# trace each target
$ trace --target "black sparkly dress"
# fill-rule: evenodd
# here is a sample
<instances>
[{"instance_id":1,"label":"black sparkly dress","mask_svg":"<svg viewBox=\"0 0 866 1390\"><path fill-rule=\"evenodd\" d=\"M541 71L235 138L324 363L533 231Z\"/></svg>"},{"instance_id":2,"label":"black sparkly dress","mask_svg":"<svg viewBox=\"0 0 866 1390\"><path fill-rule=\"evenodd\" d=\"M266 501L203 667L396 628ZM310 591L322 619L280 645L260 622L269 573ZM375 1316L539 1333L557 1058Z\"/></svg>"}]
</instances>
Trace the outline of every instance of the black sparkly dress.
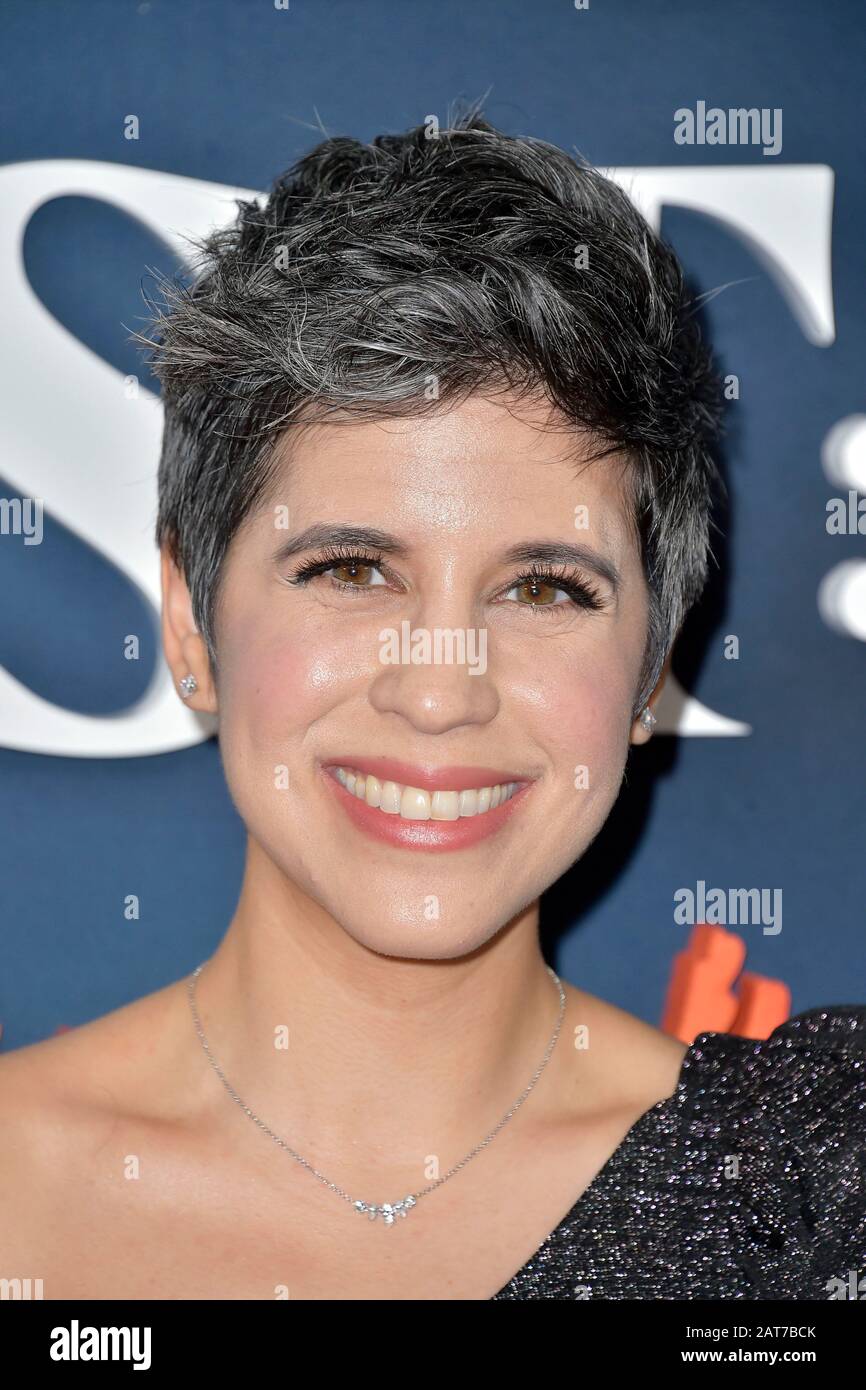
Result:
<instances>
[{"instance_id":1,"label":"black sparkly dress","mask_svg":"<svg viewBox=\"0 0 866 1390\"><path fill-rule=\"evenodd\" d=\"M493 1299L618 1300L791 1300L866 1299L866 1006L842 1005L808 1010L780 1025L765 1041L712 1032L701 1033L685 1053L676 1091L643 1113L567 1215Z\"/></svg>"}]
</instances>

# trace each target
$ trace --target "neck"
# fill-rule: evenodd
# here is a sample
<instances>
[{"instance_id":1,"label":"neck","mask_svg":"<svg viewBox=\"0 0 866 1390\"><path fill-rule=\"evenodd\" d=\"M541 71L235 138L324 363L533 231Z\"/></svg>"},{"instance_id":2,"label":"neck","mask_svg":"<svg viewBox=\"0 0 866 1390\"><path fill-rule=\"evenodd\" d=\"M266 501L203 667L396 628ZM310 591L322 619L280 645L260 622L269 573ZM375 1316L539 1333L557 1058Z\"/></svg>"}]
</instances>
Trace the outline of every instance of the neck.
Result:
<instances>
[{"instance_id":1,"label":"neck","mask_svg":"<svg viewBox=\"0 0 866 1390\"><path fill-rule=\"evenodd\" d=\"M381 1171L382 1164L410 1179L434 1153L443 1172L483 1139L522 1094L545 1055L557 1022L560 996L540 954L537 901L470 955L448 960L385 957L356 942L329 914L290 883L255 844L251 844L238 908L226 936L199 976L196 989L197 1008L212 1054L246 1105L301 1155L337 1182L350 1173ZM556 1108L555 1062L564 1049L562 1035L528 1101L535 1121ZM213 1106L229 1109L229 1100L221 1084Z\"/></svg>"}]
</instances>

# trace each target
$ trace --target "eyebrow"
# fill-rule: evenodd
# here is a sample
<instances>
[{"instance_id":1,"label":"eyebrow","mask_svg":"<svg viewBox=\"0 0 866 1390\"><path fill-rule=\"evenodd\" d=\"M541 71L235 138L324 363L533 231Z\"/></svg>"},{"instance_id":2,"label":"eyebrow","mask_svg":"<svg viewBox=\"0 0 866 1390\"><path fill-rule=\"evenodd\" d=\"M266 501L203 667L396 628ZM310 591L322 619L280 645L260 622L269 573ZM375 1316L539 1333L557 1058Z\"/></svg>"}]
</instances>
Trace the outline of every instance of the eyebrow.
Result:
<instances>
[{"instance_id":1,"label":"eyebrow","mask_svg":"<svg viewBox=\"0 0 866 1390\"><path fill-rule=\"evenodd\" d=\"M340 546L376 551L393 556L405 557L409 549L395 536L378 528L343 524L315 524L282 543L273 554L273 562L277 565L283 564L306 550ZM619 591L621 576L614 562L583 543L538 540L523 542L510 547L500 557L504 564L524 565L541 564L566 564L588 569L607 582L615 593Z\"/></svg>"}]
</instances>

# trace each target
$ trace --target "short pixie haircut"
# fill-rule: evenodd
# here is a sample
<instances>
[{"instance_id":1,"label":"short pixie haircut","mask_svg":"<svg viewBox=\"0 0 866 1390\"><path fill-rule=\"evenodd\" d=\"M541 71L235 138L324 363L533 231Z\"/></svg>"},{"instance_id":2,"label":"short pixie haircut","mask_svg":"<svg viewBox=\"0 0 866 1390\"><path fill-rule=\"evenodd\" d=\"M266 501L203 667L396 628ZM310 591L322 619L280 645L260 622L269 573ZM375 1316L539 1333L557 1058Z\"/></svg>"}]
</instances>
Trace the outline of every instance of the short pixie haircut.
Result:
<instances>
[{"instance_id":1,"label":"short pixie haircut","mask_svg":"<svg viewBox=\"0 0 866 1390\"><path fill-rule=\"evenodd\" d=\"M634 717L652 692L683 619L707 583L713 489L722 482L712 454L721 423L721 383L704 343L679 262L620 188L587 163L538 138L508 136L490 125L475 106L444 129L427 124L365 143L342 137L327 138L275 180L264 206L238 199L236 221L192 242L202 259L191 285L165 275L146 342L163 395L164 421L156 534L186 578L196 621L217 674L215 623L222 564L234 534L265 499L273 474L274 446L289 426L429 414L460 403L473 393L542 393L562 414L589 462L618 453L623 467L626 503L649 590L649 622Z\"/></svg>"}]
</instances>

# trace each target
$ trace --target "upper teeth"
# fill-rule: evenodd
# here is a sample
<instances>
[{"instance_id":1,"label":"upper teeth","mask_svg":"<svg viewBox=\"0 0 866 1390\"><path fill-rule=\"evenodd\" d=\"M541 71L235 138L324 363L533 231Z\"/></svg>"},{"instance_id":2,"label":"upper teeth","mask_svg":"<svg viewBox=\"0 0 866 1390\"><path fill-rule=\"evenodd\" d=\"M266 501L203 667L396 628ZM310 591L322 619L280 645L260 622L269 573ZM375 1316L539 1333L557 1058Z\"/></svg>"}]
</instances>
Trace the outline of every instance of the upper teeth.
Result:
<instances>
[{"instance_id":1,"label":"upper teeth","mask_svg":"<svg viewBox=\"0 0 866 1390\"><path fill-rule=\"evenodd\" d=\"M351 793L371 806L409 820L454 820L483 813L493 809L511 798L521 784L514 782L461 791L444 790L431 793L425 790L391 781L381 781L374 776L350 768L334 767L333 772L338 781Z\"/></svg>"}]
</instances>

